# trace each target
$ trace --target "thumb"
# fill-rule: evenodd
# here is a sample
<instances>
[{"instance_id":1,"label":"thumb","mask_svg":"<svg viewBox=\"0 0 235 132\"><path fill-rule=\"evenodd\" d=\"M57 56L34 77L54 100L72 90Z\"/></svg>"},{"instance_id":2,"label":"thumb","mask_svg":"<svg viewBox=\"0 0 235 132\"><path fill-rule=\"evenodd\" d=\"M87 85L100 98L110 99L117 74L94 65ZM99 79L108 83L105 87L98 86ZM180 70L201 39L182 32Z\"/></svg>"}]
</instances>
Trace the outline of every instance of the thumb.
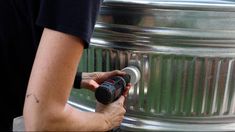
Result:
<instances>
[{"instance_id":1,"label":"thumb","mask_svg":"<svg viewBox=\"0 0 235 132\"><path fill-rule=\"evenodd\" d=\"M94 89L98 88L99 86L99 84L93 80L92 80L91 84L92 84Z\"/></svg>"},{"instance_id":2,"label":"thumb","mask_svg":"<svg viewBox=\"0 0 235 132\"><path fill-rule=\"evenodd\" d=\"M85 86L92 91L95 91L97 87L98 89L99 85L99 84L93 80L89 80Z\"/></svg>"}]
</instances>

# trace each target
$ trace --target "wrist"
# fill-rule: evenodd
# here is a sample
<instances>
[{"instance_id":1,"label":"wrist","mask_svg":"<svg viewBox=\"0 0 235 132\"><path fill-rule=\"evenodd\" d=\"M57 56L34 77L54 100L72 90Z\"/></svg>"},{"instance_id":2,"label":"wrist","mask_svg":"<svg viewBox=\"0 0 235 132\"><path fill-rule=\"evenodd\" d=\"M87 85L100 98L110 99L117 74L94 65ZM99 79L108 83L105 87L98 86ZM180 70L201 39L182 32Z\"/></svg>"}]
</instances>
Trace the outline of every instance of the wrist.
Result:
<instances>
[{"instance_id":1,"label":"wrist","mask_svg":"<svg viewBox=\"0 0 235 132\"><path fill-rule=\"evenodd\" d=\"M82 72L77 72L77 74L76 74L73 86L75 89L81 89L82 87L81 83L82 79Z\"/></svg>"},{"instance_id":2,"label":"wrist","mask_svg":"<svg viewBox=\"0 0 235 132\"><path fill-rule=\"evenodd\" d=\"M110 130L111 128L112 130L112 123L110 121L108 116L104 113L100 113L101 115L102 121L105 122L101 124L103 124L103 129L106 131Z\"/></svg>"}]
</instances>

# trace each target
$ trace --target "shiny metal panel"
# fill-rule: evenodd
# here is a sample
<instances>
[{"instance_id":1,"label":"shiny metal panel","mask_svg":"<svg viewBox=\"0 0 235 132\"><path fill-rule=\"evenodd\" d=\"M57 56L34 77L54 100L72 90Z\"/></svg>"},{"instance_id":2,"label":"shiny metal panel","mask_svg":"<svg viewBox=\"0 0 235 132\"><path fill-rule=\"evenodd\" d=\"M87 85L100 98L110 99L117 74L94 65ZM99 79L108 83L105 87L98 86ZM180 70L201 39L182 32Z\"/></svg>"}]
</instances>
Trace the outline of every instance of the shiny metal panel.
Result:
<instances>
[{"instance_id":1,"label":"shiny metal panel","mask_svg":"<svg viewBox=\"0 0 235 132\"><path fill-rule=\"evenodd\" d=\"M234 107L235 95L235 65L234 58L190 56L186 55L174 55L162 54L161 52L148 54L148 52L140 51L137 52L126 49L105 48L96 46L92 46L90 49L85 51L82 61L80 69L82 71L105 71L123 68L129 64L135 62L135 65L138 66L141 71L142 76L140 82L133 87L130 91L126 102L127 110L127 116L130 118L134 118L140 120L163 122L187 123L198 124L204 123L208 124L223 123L228 123L226 125L233 124L233 129L235 126L235 111ZM74 91L73 100L79 104L91 107L94 107L95 101L93 93L85 91ZM128 125L124 123L128 129L130 129ZM179 128L184 128L183 126L178 125ZM228 130L222 128L217 130ZM199 127L197 124L195 127ZM208 128L204 130L210 130Z\"/></svg>"},{"instance_id":2,"label":"shiny metal panel","mask_svg":"<svg viewBox=\"0 0 235 132\"><path fill-rule=\"evenodd\" d=\"M234 58L203 57L182 55L167 55L159 53L149 54L138 51L138 53L132 51L116 49L109 49L97 47L93 47L86 51L81 64L82 66L78 70L85 71L106 71L118 69L122 69L129 64L135 62L141 71L142 78L129 93L128 101L127 101L130 111L136 113L134 112L146 113L155 116L162 115L169 116L205 117L221 116L228 115L234 116L235 110L234 111L235 65ZM100 55L100 57L94 57Z\"/></svg>"},{"instance_id":3,"label":"shiny metal panel","mask_svg":"<svg viewBox=\"0 0 235 132\"><path fill-rule=\"evenodd\" d=\"M122 69L129 65L134 65L139 68L142 76L139 82L129 91L129 95L126 101L127 111L126 117L122 125L123 130L144 130L154 131L158 130L203 131L227 131L231 130L235 131L235 2L231 0L217 0L213 1L207 0L197 0L191 1L187 0L179 1L174 0L164 1L147 0L147 1L136 0L132 1L116 0L106 0L102 6L98 21L96 25L90 48L84 52L79 69L81 71L108 71L118 69ZM94 93L84 90L74 90L71 95L70 99L70 103L80 109L85 110L92 111L94 107L95 103Z\"/></svg>"},{"instance_id":4,"label":"shiny metal panel","mask_svg":"<svg viewBox=\"0 0 235 132\"><path fill-rule=\"evenodd\" d=\"M209 46L218 47L234 47L235 37L235 7L233 7L234 11L225 11L228 9L224 6L224 11L217 11L203 10L199 9L195 10L189 9L182 7L182 9L173 9L163 8L163 6L159 7L149 3L147 7L142 5L142 4L138 6L129 1L123 2L124 1L114 2L111 0L105 3L100 14L96 27L95 38L101 38L104 40L111 42L123 42L136 43L142 45L184 46L200 46L205 47ZM235 2L231 2L226 5L235 6ZM214 7L214 4L209 4L213 7ZM193 6L196 2L192 3ZM175 3L181 3L180 1Z\"/></svg>"}]
</instances>

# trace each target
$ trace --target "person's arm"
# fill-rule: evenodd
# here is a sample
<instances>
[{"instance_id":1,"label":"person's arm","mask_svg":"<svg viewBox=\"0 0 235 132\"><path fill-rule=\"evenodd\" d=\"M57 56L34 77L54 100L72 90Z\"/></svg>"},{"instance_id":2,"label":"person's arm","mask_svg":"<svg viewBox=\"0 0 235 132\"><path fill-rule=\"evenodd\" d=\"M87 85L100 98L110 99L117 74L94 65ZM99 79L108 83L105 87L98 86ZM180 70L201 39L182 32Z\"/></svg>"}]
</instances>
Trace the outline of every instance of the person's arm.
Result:
<instances>
[{"instance_id":1,"label":"person's arm","mask_svg":"<svg viewBox=\"0 0 235 132\"><path fill-rule=\"evenodd\" d=\"M64 130L97 131L105 131L109 129L119 125L124 116L125 110L120 104L124 102L124 98L121 98L115 102L109 105L103 110L99 113L83 112L76 109L68 105L67 102L73 83L79 61L83 51L83 41L77 37L45 28L40 42L34 64L32 70L29 82L25 100L24 113L25 125L26 131L43 130ZM112 115L108 114L112 112Z\"/></svg>"}]
</instances>

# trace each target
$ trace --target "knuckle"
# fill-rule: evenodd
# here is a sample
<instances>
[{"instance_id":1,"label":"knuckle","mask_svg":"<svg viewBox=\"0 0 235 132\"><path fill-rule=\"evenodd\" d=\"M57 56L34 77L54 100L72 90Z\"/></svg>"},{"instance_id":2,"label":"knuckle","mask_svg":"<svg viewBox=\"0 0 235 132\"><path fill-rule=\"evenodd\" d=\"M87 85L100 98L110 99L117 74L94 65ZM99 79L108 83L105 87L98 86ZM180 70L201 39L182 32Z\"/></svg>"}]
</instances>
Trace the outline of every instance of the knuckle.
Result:
<instances>
[{"instance_id":1,"label":"knuckle","mask_svg":"<svg viewBox=\"0 0 235 132\"><path fill-rule=\"evenodd\" d=\"M89 80L88 83L90 85L92 85L92 80Z\"/></svg>"},{"instance_id":2,"label":"knuckle","mask_svg":"<svg viewBox=\"0 0 235 132\"><path fill-rule=\"evenodd\" d=\"M124 118L124 117L123 115L121 118L121 122Z\"/></svg>"},{"instance_id":3,"label":"knuckle","mask_svg":"<svg viewBox=\"0 0 235 132\"><path fill-rule=\"evenodd\" d=\"M94 77L94 78L98 80L99 79L101 78L101 74L97 72L95 72Z\"/></svg>"},{"instance_id":4,"label":"knuckle","mask_svg":"<svg viewBox=\"0 0 235 132\"><path fill-rule=\"evenodd\" d=\"M120 72L118 70L113 70L115 71L112 73L117 74Z\"/></svg>"},{"instance_id":5,"label":"knuckle","mask_svg":"<svg viewBox=\"0 0 235 132\"><path fill-rule=\"evenodd\" d=\"M123 113L125 114L126 113L126 109L123 108Z\"/></svg>"}]
</instances>

